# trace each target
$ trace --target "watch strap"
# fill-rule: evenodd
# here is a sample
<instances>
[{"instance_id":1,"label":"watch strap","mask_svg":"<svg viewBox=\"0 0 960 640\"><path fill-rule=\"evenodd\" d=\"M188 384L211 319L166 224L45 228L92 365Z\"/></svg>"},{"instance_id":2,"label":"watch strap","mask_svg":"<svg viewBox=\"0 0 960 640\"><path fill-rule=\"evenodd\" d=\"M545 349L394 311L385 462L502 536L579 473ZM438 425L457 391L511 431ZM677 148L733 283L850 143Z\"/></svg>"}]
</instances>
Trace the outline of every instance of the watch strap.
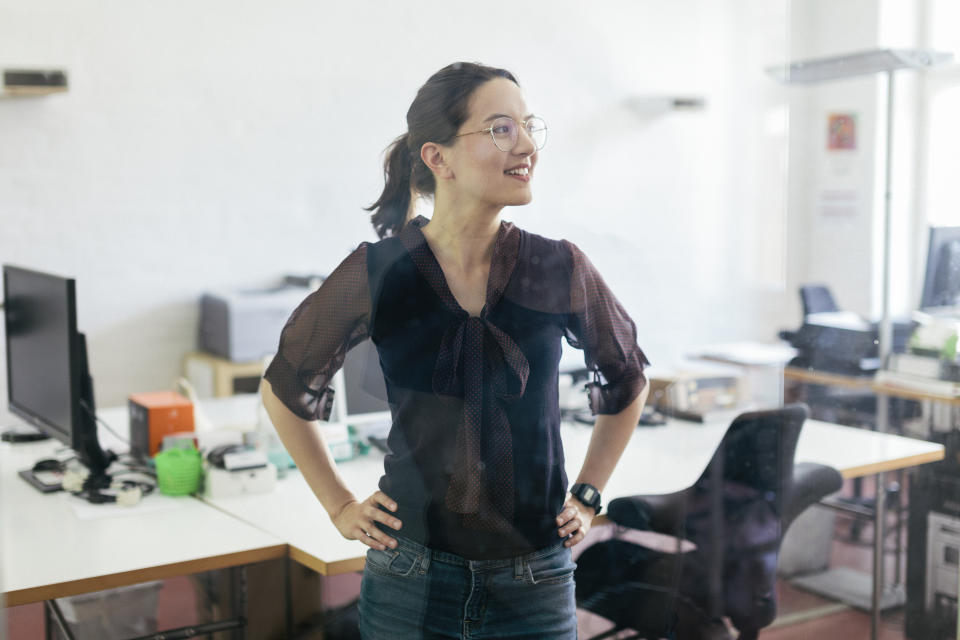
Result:
<instances>
[{"instance_id":1,"label":"watch strap","mask_svg":"<svg viewBox=\"0 0 960 640\"><path fill-rule=\"evenodd\" d=\"M585 483L575 483L571 489L571 494L584 504L595 509L595 514L600 512L601 508L601 498L599 490L592 485Z\"/></svg>"}]
</instances>

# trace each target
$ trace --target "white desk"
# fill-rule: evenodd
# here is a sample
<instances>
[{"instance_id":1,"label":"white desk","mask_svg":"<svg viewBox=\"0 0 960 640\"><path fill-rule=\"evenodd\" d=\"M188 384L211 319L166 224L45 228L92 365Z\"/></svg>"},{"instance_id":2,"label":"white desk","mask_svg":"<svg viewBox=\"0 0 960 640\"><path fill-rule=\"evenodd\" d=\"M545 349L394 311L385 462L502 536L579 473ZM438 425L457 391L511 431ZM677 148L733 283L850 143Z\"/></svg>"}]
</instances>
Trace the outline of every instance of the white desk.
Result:
<instances>
[{"instance_id":1,"label":"white desk","mask_svg":"<svg viewBox=\"0 0 960 640\"><path fill-rule=\"evenodd\" d=\"M178 575L245 564L285 556L328 576L362 569L366 548L362 543L343 539L299 474L291 474L270 494L201 501L184 498L182 509L95 520L78 520L60 495L42 496L15 474L47 454L53 445L1 445L0 450L0 504L3 510L0 582L9 606ZM638 428L605 489L605 500L624 495L671 492L690 486L704 469L728 425L672 422L666 427ZM824 463L837 468L846 477L856 477L943 459L942 445L808 420L800 438L796 460ZM340 465L341 473L356 495L365 497L374 491L382 471L382 455L373 451L369 456ZM571 482L579 471L593 429L585 426L566 425L562 428L567 472ZM103 412L117 431L125 432L125 411Z\"/></svg>"},{"instance_id":2,"label":"white desk","mask_svg":"<svg viewBox=\"0 0 960 640\"><path fill-rule=\"evenodd\" d=\"M288 543L290 558L324 575L333 575L362 570L367 547L358 541L343 538L299 472L293 471L285 478L278 481L275 490L268 494L239 496L226 498L202 498L207 503ZM378 489L378 482L383 473L383 454L374 449L367 456L339 464L338 468L347 485L359 499L364 499Z\"/></svg>"},{"instance_id":3,"label":"white desk","mask_svg":"<svg viewBox=\"0 0 960 640\"><path fill-rule=\"evenodd\" d=\"M362 570L366 548L362 543L343 539L300 475L295 473L280 481L273 494L205 500L210 504L289 543L291 558L325 575ZM641 493L667 493L683 489L693 484L709 461L727 428L727 424L700 424L672 421L668 426L637 429L604 491L604 499ZM846 477L851 478L943 459L942 445L891 435L886 435L815 421L807 421L801 434L796 460L822 463L835 467ZM374 450L368 456L340 464L339 469L349 487L361 499L376 491L378 481L383 472L382 455ZM585 457L592 427L579 425L564 425L562 433L568 478L574 480Z\"/></svg>"},{"instance_id":4,"label":"white desk","mask_svg":"<svg viewBox=\"0 0 960 640\"><path fill-rule=\"evenodd\" d=\"M667 493L687 488L696 481L715 451L728 427L727 423L701 424L671 420L667 426L637 429L604 491L606 501L613 497L630 495ZM944 458L943 445L925 441L869 431L808 419L802 429L795 458L795 462L812 462L835 467L846 479L933 462ZM588 426L564 426L563 436L568 474L577 473L585 455L592 428Z\"/></svg>"},{"instance_id":5,"label":"white desk","mask_svg":"<svg viewBox=\"0 0 960 640\"><path fill-rule=\"evenodd\" d=\"M47 442L20 444L0 443L0 584L8 607L180 575L238 566L286 556L287 546L285 541L190 497L178 498L176 508L152 512L131 507L129 514L91 519L77 519L67 500L78 500L63 493L42 494L17 476L17 471L31 467L37 459L49 457L60 443ZM142 504L146 504L155 496L147 496Z\"/></svg>"},{"instance_id":6,"label":"white desk","mask_svg":"<svg viewBox=\"0 0 960 640\"><path fill-rule=\"evenodd\" d=\"M299 474L295 473L278 483L278 489L271 495L206 500L211 504L290 543L290 558L322 574L327 575L362 570L367 547L360 542L343 539ZM672 420L667 426L637 429L603 492L606 501L620 496L667 493L684 489L695 482L709 461L727 429L728 423L698 424ZM945 449L939 444L816 421L809 420L804 423L795 458L796 462L813 462L833 466L846 478L854 478L941 460ZM383 470L381 453L372 452L367 457L338 465L344 479L356 496L363 498L372 493ZM571 481L576 478L585 456L593 428L581 425L564 425L562 430L567 474ZM883 539L883 522L875 517L876 535ZM875 597L870 610L879 611L880 601ZM874 566L881 561L874 557Z\"/></svg>"}]
</instances>

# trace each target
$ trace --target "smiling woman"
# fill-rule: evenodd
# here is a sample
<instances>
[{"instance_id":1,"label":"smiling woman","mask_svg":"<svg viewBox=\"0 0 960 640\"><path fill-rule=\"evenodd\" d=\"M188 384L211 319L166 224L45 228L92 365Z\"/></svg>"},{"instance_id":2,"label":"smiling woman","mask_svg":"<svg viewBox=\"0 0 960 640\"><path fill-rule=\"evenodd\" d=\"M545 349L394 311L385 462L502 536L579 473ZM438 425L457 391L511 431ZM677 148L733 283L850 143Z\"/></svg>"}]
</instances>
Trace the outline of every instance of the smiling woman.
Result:
<instances>
[{"instance_id":1,"label":"smiling woman","mask_svg":"<svg viewBox=\"0 0 960 640\"><path fill-rule=\"evenodd\" d=\"M528 204L538 153L546 141L546 124L529 110L515 77L505 70L458 62L439 71L420 89L407 115L408 131L392 144L385 164L386 187L370 211L381 241L361 244L293 314L282 333L279 349L265 376L264 401L279 434L340 532L369 546L359 605L363 638L576 638L572 547L583 540L600 505L600 495L636 424L646 395L645 356L637 345L635 325L583 253L574 244L533 235L499 219L503 207ZM379 491L361 502L346 489L312 421L329 417L330 379L343 362L346 350L368 337L377 347L393 418ZM563 339L584 350L586 365L597 374L590 403L598 416L585 464L569 493L559 428L558 371ZM413 194L433 196L433 217L408 219Z\"/></svg>"},{"instance_id":2,"label":"smiling woman","mask_svg":"<svg viewBox=\"0 0 960 640\"><path fill-rule=\"evenodd\" d=\"M472 112L469 102L478 88L495 79L500 79L511 85L519 92L517 80L509 71L470 63L456 63L437 72L418 92L407 113L408 132L397 138L388 149L385 165L385 186L380 198L366 210L375 212L372 221L380 237L396 234L406 224L411 202L411 187L418 195L434 195L437 184L434 174L421 155L421 148L428 142L437 145L450 145L459 137L482 132L469 130L465 133L458 133ZM510 148L515 146L518 136L515 125ZM488 121L485 131L493 127ZM488 118L486 113L478 119Z\"/></svg>"}]
</instances>

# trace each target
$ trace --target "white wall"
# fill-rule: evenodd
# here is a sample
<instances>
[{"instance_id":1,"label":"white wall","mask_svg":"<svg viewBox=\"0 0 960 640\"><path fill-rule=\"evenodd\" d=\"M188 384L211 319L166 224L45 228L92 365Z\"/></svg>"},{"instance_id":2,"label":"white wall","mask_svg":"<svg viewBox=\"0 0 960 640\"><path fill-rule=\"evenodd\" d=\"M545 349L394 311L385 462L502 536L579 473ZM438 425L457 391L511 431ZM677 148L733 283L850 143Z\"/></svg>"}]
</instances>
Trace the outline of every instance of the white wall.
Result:
<instances>
[{"instance_id":1,"label":"white wall","mask_svg":"<svg viewBox=\"0 0 960 640\"><path fill-rule=\"evenodd\" d=\"M875 221L873 211L876 77L866 77L812 85L792 85L788 90L791 97L790 149L791 211L806 223L804 264L797 271L806 281L829 284L841 307L866 314L871 311ZM878 12L872 0L852 0L842 3L811 0L792 3L790 60L811 59L870 49L876 46ZM853 151L827 151L827 119L829 113L854 113L857 117L857 149ZM852 195L851 215L824 215L830 193Z\"/></svg>"},{"instance_id":2,"label":"white wall","mask_svg":"<svg viewBox=\"0 0 960 640\"><path fill-rule=\"evenodd\" d=\"M877 319L882 311L884 180L887 81L884 73L811 85L798 85L790 88L790 217L797 226L791 240L806 251L790 280L790 288L808 281L829 283L840 306ZM791 59L798 60L831 56L877 48L914 48L922 45L920 22L922 3L911 0L848 0L840 3L827 0L805 0L791 4ZM897 71L895 77L892 182L891 312L903 317L918 304L922 280L917 277L919 256L925 254L924 212L920 209L918 165L925 152L920 145L920 115L923 109L917 90L920 75L912 71ZM830 151L826 150L827 118L830 113L856 113L858 120L858 147L856 151ZM853 194L853 215L825 215L827 193Z\"/></svg>"},{"instance_id":3,"label":"white wall","mask_svg":"<svg viewBox=\"0 0 960 640\"><path fill-rule=\"evenodd\" d=\"M533 232L574 240L588 253L637 320L641 344L654 362L669 363L694 344L718 340L773 337L778 327L796 324L795 288L785 288L785 274L797 264L795 248L785 241L796 222L786 218L786 91L767 79L762 68L785 59L788 4L766 0L617 0L599 6L569 1L463 5L424 0L399 3L211 0L200 2L0 0L0 67L53 67L69 71L70 92L39 99L0 99L0 261L71 275L78 280L79 325L87 336L100 405L120 404L129 392L170 387L184 353L196 347L197 297L210 288L267 285L284 272L329 272L358 241L375 239L362 207L375 199L381 186L380 152L404 127L404 114L417 88L433 71L456 59L509 67L520 77L529 103L550 125L550 139L539 164L533 204L505 215ZM627 98L648 94L697 95L708 100L704 111L643 116L623 106Z\"/></svg>"}]
</instances>

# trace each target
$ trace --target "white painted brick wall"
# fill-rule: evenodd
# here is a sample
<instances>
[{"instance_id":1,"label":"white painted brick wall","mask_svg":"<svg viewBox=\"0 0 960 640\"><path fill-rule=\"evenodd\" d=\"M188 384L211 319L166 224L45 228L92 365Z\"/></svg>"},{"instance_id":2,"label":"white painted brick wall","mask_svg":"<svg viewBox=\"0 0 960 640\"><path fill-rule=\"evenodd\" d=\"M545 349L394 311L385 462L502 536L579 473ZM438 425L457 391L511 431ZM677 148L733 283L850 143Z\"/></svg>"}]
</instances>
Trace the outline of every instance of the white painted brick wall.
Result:
<instances>
[{"instance_id":1,"label":"white painted brick wall","mask_svg":"<svg viewBox=\"0 0 960 640\"><path fill-rule=\"evenodd\" d=\"M87 333L99 405L121 404L129 392L170 387L184 353L195 347L198 297L209 288L267 285L284 272L328 272L357 242L374 238L361 207L377 197L381 183L380 152L404 127L404 114L417 88L433 71L456 58L506 66L517 73L531 105L552 127L537 175L534 204L505 216L533 231L575 241L585 249L637 320L642 343L652 360L668 363L690 345L717 340L772 337L776 327L796 322L795 288L759 270L772 263L756 258L765 240L754 231L768 217L785 217L784 140L756 125L786 97L761 71L786 56L786 4L761 0L616 0L599 5L577 2L488 3L456 9L440 1L334 3L285 0L279 2L103 0L97 3L45 0L0 2L0 66L60 67L69 71L70 92L41 99L0 100L0 260L77 277L80 328ZM645 94L701 95L709 101L706 111L642 118L621 106L628 97Z\"/></svg>"}]
</instances>

